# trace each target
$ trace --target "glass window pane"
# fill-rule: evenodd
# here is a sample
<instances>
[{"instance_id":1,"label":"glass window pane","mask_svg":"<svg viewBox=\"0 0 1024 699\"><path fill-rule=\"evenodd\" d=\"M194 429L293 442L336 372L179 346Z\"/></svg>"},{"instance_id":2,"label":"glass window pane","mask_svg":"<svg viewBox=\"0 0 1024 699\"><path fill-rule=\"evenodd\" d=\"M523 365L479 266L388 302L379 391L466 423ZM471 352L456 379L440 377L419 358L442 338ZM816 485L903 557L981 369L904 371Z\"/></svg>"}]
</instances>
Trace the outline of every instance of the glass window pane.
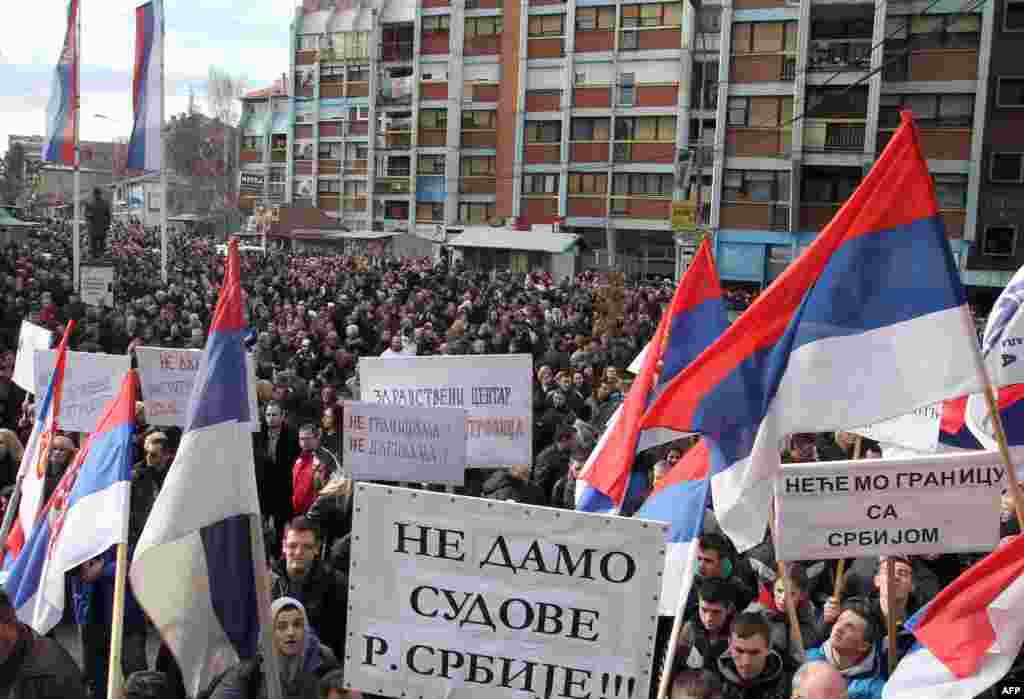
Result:
<instances>
[{"instance_id":1,"label":"glass window pane","mask_svg":"<svg viewBox=\"0 0 1024 699\"><path fill-rule=\"evenodd\" d=\"M681 3L671 3L663 6L664 8L662 23L667 26L681 26L682 14L682 7Z\"/></svg>"}]
</instances>

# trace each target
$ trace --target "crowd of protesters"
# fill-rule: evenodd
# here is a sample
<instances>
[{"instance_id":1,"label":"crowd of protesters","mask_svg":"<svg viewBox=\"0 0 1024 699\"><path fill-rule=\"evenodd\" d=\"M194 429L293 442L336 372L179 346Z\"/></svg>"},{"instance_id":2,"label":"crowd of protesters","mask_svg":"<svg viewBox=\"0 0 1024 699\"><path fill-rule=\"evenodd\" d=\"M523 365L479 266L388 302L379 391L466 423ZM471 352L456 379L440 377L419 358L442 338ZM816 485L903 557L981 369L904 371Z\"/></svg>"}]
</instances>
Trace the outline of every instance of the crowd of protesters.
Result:
<instances>
[{"instance_id":1,"label":"crowd of protesters","mask_svg":"<svg viewBox=\"0 0 1024 699\"><path fill-rule=\"evenodd\" d=\"M339 699L357 694L346 690L338 659L344 658L352 484L341 460L341 400L359 397L357 366L361 356L527 353L534 357L533 463L505 470L470 472L464 494L573 509L576 477L631 384L626 368L651 336L673 290L672 283L626 283L617 312L622 326L614 331L598 330L605 276L587 272L557 284L546 274L483 273L428 259L400 260L276 251L242 257L242 279L256 369L261 428L254 436L257 484L273 566L273 648L282 669L284 697ZM888 618L902 623L977 558L958 555L894 558L894 576L884 575L885 560L848 560L843 581L837 586L835 561L789 563L785 579L778 578L771 540L742 555L720 531L709 508L699 546L699 567L671 668L666 666L669 618L658 623L657 670L672 673L672 699L879 699L889 672ZM172 240L169 282L161 282L159 243L154 231L116 224L90 251L117 265L114 308L87 307L73 291L69 227L46 224L26 242L5 247L0 260L0 495L6 503L34 417L32 401L11 380L19 326L25 318L60 335L72 319L76 323L69 347L80 351L131 354L137 345L201 349L205 341L224 265L218 248L205 237L182 235ZM104 697L113 586L112 551L71 574L75 621L82 630L82 670L54 640L37 636L14 618L11 602L0 592L0 695L15 697ZM167 648L161 647L152 666L146 653L147 619L129 594L122 661L131 697L185 697L184 680ZM129 539L137 540L171 463L180 431L148 426L140 408ZM628 517L694 442L684 439L638 455L622 513ZM793 436L785 445L783 460L794 462L851 458L855 437L839 433ZM220 699L244 699L267 696L261 663L256 658L218 675L205 694ZM46 489L50 493L73 458L79 434L54 439L46 469ZM752 303L754 292L733 287L724 293L734 311ZM1007 501L1001 516L1004 538L1020 530ZM787 592L795 602L800 633L791 628L785 610ZM909 650L913 637L901 630L896 641L897 660ZM878 444L862 443L863 456L880 456Z\"/></svg>"}]
</instances>

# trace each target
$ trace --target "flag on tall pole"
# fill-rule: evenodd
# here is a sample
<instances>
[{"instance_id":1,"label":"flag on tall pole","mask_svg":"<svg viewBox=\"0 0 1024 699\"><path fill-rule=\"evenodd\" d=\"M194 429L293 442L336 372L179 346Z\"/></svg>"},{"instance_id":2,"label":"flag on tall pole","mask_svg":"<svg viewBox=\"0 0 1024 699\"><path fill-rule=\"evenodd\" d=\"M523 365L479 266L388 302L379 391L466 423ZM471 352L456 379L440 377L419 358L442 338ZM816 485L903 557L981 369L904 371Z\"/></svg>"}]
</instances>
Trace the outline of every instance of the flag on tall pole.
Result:
<instances>
[{"instance_id":1,"label":"flag on tall pole","mask_svg":"<svg viewBox=\"0 0 1024 699\"><path fill-rule=\"evenodd\" d=\"M252 658L257 650L261 618L269 608L269 586L258 585L265 569L252 443L248 425L250 418L243 337L246 333L236 240L229 243L227 271L187 410L186 425L179 448L135 550L130 575L133 592L176 657L190 695L206 685L215 673L242 658Z\"/></svg>"},{"instance_id":2,"label":"flag on tall pole","mask_svg":"<svg viewBox=\"0 0 1024 699\"><path fill-rule=\"evenodd\" d=\"M905 111L902 124L862 183L810 246L704 353L672 380L647 412L643 426L700 431L709 437L714 507L721 527L742 552L763 541L772 495L771 485L780 468L779 441L792 433L827 431L877 422L942 400L982 390L985 380L979 369L978 345L964 290L946 238L933 187L911 114Z\"/></svg>"},{"instance_id":3,"label":"flag on tall pole","mask_svg":"<svg viewBox=\"0 0 1024 699\"><path fill-rule=\"evenodd\" d=\"M618 512L625 498L632 465L640 439L640 424L645 410L658 389L662 387L719 336L728 324L722 298L719 278L712 259L709 240L705 240L679 285L645 353L639 374L624 402L608 425L597 446L581 473L577 483L576 510L592 512Z\"/></svg>"},{"instance_id":4,"label":"flag on tall pole","mask_svg":"<svg viewBox=\"0 0 1024 699\"><path fill-rule=\"evenodd\" d=\"M19 504L18 514L5 543L5 569L19 556L29 535L33 531L42 506L46 472L51 444L58 431L58 423L69 338L74 328L74 321L70 321L58 346L56 363L45 395L36 403L36 419L20 464L17 479Z\"/></svg>"},{"instance_id":5,"label":"flag on tall pole","mask_svg":"<svg viewBox=\"0 0 1024 699\"><path fill-rule=\"evenodd\" d=\"M164 91L163 78L163 0L152 0L136 9L135 64L132 90L134 122L129 144L126 168L153 171L161 170L163 163L162 140L162 118Z\"/></svg>"},{"instance_id":6,"label":"flag on tall pole","mask_svg":"<svg viewBox=\"0 0 1024 699\"><path fill-rule=\"evenodd\" d=\"M70 0L68 7L66 32L62 51L56 66L46 113L46 134L42 149L42 161L72 166L76 164L75 157L76 136L75 113L77 108L79 92L78 69L78 26L79 0Z\"/></svg>"},{"instance_id":7,"label":"flag on tall pole","mask_svg":"<svg viewBox=\"0 0 1024 699\"><path fill-rule=\"evenodd\" d=\"M96 427L65 473L35 525L24 549L12 567L5 586L20 619L41 634L47 633L58 624L63 614L65 597L65 573L102 554L114 545L127 542L137 378L134 371L129 371L123 380L119 392L107 406Z\"/></svg>"}]
</instances>

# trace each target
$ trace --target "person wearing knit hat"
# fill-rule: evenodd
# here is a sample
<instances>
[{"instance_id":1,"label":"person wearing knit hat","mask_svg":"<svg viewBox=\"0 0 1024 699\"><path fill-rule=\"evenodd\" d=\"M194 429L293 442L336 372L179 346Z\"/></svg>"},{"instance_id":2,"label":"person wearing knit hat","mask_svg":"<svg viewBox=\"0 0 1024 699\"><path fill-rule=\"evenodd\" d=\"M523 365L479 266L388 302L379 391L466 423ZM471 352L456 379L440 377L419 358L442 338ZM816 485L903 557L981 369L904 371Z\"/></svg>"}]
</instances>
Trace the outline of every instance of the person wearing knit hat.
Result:
<instances>
[{"instance_id":1,"label":"person wearing knit hat","mask_svg":"<svg viewBox=\"0 0 1024 699\"><path fill-rule=\"evenodd\" d=\"M309 624L305 609L301 602L291 597L282 597L272 602L270 615L273 633L273 646L269 651L275 656L282 686L282 698L287 699L319 699L319 679L340 666L331 650L322 644ZM263 664L264 656L268 651L264 649L264 654L254 660L243 661L228 671L218 683L211 694L211 699L265 699L268 695L266 684L266 672Z\"/></svg>"}]
</instances>

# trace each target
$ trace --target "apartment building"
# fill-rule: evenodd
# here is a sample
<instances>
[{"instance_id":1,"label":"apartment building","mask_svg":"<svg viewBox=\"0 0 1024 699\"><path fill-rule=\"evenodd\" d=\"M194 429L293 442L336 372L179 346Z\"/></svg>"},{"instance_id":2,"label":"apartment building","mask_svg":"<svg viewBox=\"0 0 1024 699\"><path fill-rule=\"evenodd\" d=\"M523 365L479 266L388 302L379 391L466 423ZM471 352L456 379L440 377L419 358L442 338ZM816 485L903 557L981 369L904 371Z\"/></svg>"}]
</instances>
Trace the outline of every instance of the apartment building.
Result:
<instances>
[{"instance_id":1,"label":"apartment building","mask_svg":"<svg viewBox=\"0 0 1024 699\"><path fill-rule=\"evenodd\" d=\"M698 3L639 0L380 0L361 4L336 0L304 0L291 27L291 66L278 87L246 98L240 158L242 207L268 202L303 208L353 230L443 230L447 227L506 222L578 233L587 244L586 263L613 264L632 272L672 274L693 240L678 240L671 223L672 201L691 200L699 224L712 232L722 279L764 285L776 277L827 222L874 162L907 107L915 113L957 263L1016 259L1018 227L1013 223L1013 256L999 258L1008 234L997 218L1020 203L1022 129L1011 127L1022 90L1011 66L993 72L993 46L1017 40L1021 0L740 0ZM1005 111L1005 144L989 154L985 144L989 115Z\"/></svg>"}]
</instances>

